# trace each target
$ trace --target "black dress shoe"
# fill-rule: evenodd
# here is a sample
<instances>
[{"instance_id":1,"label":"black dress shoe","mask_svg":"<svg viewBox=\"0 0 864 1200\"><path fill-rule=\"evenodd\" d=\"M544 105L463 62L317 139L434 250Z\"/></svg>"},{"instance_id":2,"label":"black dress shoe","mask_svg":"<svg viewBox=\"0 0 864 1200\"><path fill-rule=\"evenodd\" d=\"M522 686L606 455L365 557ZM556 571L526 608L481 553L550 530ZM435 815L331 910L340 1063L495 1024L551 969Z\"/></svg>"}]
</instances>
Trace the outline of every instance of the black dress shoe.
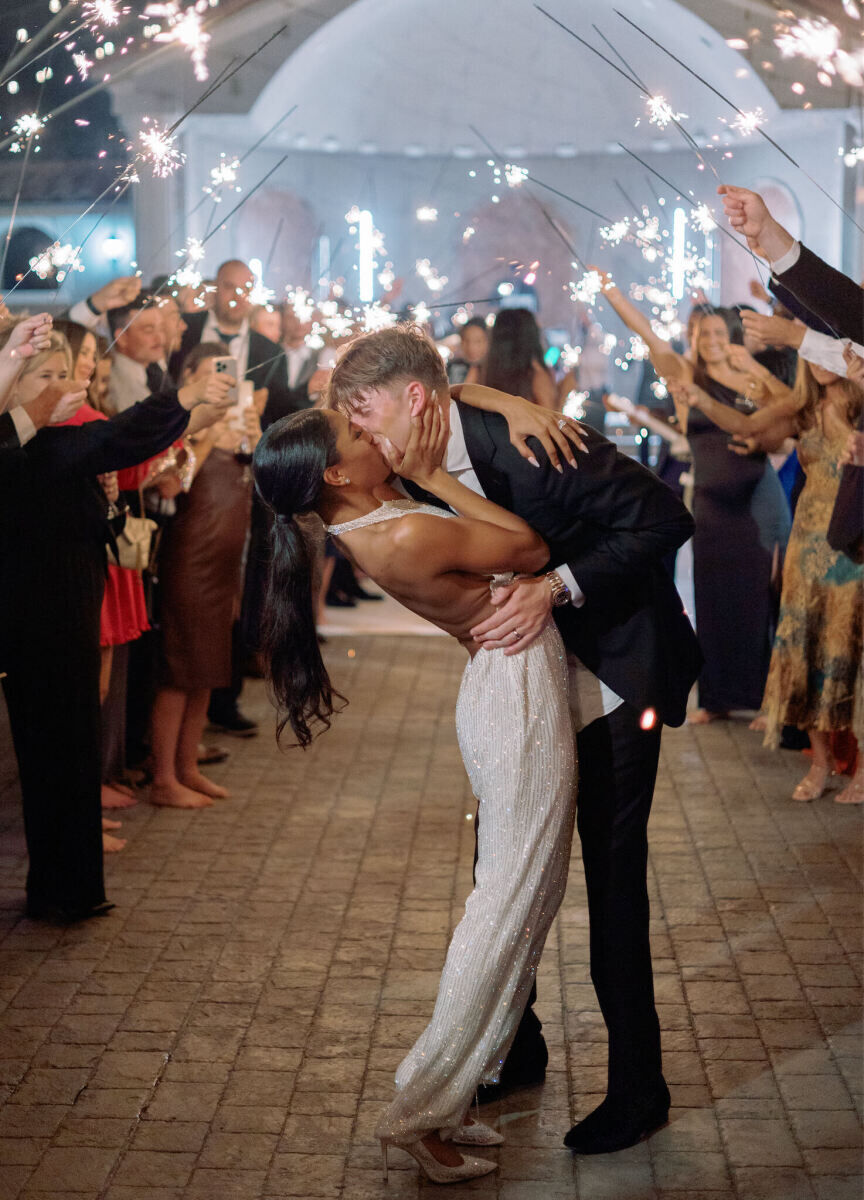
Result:
<instances>
[{"instance_id":1,"label":"black dress shoe","mask_svg":"<svg viewBox=\"0 0 864 1200\"><path fill-rule=\"evenodd\" d=\"M350 591L349 595L359 600L368 601L380 601L384 599L383 594L372 593L366 590L359 584Z\"/></svg>"},{"instance_id":2,"label":"black dress shoe","mask_svg":"<svg viewBox=\"0 0 864 1200\"><path fill-rule=\"evenodd\" d=\"M58 904L31 900L27 900L25 914L29 919L45 921L56 924L71 924L92 918L106 916L115 907L113 903L105 901L100 904L85 908L70 907Z\"/></svg>"},{"instance_id":3,"label":"black dress shoe","mask_svg":"<svg viewBox=\"0 0 864 1200\"><path fill-rule=\"evenodd\" d=\"M258 731L257 723L243 716L238 709L231 713L216 713L208 714L209 723L213 729L243 738L255 736Z\"/></svg>"},{"instance_id":4,"label":"black dress shoe","mask_svg":"<svg viewBox=\"0 0 864 1200\"><path fill-rule=\"evenodd\" d=\"M668 1089L664 1084L662 1089L638 1103L632 1101L626 1104L606 1099L582 1121L573 1126L564 1139L564 1145L577 1153L586 1155L612 1153L633 1146L668 1122L670 1099Z\"/></svg>"}]
</instances>

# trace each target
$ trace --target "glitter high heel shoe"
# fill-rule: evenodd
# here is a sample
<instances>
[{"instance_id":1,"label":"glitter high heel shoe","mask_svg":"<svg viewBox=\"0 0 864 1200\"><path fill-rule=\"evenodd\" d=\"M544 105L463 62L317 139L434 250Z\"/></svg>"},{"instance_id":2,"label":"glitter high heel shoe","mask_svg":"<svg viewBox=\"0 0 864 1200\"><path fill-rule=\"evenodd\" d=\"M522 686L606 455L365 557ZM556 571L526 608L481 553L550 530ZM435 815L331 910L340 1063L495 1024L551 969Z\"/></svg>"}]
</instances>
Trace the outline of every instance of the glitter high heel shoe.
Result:
<instances>
[{"instance_id":1,"label":"glitter high heel shoe","mask_svg":"<svg viewBox=\"0 0 864 1200\"><path fill-rule=\"evenodd\" d=\"M440 1163L420 1139L410 1144L399 1144L399 1148L414 1158L427 1178L432 1182L442 1184L462 1182L489 1174L496 1169L497 1163L472 1156L463 1156L463 1161L457 1168ZM384 1183L388 1181L388 1151L390 1143L383 1139L381 1141Z\"/></svg>"},{"instance_id":2,"label":"glitter high heel shoe","mask_svg":"<svg viewBox=\"0 0 864 1200\"><path fill-rule=\"evenodd\" d=\"M454 1144L472 1146L498 1146L503 1144L505 1140L501 1134L490 1126L475 1120L473 1124L461 1126L453 1135L451 1140Z\"/></svg>"}]
</instances>

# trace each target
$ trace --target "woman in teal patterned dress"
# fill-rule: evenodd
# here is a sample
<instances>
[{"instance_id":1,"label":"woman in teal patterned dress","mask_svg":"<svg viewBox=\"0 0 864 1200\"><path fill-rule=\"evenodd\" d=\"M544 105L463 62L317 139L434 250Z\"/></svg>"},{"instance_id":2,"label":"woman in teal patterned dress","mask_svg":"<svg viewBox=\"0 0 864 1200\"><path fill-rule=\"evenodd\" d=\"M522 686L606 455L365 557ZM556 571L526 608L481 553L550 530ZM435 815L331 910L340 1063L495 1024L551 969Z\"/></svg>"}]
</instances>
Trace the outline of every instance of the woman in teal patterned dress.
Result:
<instances>
[{"instance_id":1,"label":"woman in teal patterned dress","mask_svg":"<svg viewBox=\"0 0 864 1200\"><path fill-rule=\"evenodd\" d=\"M817 800L831 783L835 768L830 747L830 734L849 730L859 743L858 766L853 780L836 798L838 803L864 804L864 765L860 751L864 738L864 684L862 680L862 651L864 639L864 567L829 547L826 536L840 481L840 460L861 410L864 393L859 385L800 359L793 399L775 403L748 417L717 403L692 384L682 388L688 403L737 437L744 452L776 449L788 436L798 436L798 455L807 478L796 509L784 566L780 616L762 706L766 719L765 745L776 749L783 725L794 725L808 733L813 751L812 767L794 790L792 798L799 801Z\"/></svg>"}]
</instances>

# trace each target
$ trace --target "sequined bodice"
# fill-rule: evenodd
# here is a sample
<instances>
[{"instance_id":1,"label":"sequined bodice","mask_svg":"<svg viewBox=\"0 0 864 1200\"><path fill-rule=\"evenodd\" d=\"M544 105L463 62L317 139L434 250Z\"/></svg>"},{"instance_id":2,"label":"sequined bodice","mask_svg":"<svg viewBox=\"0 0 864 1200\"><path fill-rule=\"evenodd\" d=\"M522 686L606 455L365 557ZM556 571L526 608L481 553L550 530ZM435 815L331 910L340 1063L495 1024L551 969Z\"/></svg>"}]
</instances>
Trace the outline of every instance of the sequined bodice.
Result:
<instances>
[{"instance_id":1,"label":"sequined bodice","mask_svg":"<svg viewBox=\"0 0 864 1200\"><path fill-rule=\"evenodd\" d=\"M430 504L425 504L409 498L384 501L379 508L361 517L340 524L327 526L327 532L337 537L349 532L388 520L399 518L406 515L419 513L447 518L452 518L456 515L450 511Z\"/></svg>"}]
</instances>

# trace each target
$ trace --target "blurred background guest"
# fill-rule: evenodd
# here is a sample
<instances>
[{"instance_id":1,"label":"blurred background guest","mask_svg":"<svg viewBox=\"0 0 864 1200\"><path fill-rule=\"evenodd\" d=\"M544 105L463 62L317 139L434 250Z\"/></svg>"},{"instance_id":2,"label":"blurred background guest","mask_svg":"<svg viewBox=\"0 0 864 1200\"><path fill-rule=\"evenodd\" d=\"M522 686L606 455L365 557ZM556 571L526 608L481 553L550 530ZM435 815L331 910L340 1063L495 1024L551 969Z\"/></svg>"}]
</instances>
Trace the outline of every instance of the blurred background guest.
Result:
<instances>
[{"instance_id":1,"label":"blurred background guest","mask_svg":"<svg viewBox=\"0 0 864 1200\"><path fill-rule=\"evenodd\" d=\"M447 364L448 381L454 385L465 383L481 383L481 375L489 346L489 329L485 319L480 317L471 317L459 328L459 352Z\"/></svg>"},{"instance_id":2,"label":"blurred background guest","mask_svg":"<svg viewBox=\"0 0 864 1200\"><path fill-rule=\"evenodd\" d=\"M554 409L558 407L557 389L551 373L544 362L544 352L539 329L534 315L526 309L512 308L499 312L492 328L488 351L483 370L483 383L487 386L524 398L545 407Z\"/></svg>"}]
</instances>

